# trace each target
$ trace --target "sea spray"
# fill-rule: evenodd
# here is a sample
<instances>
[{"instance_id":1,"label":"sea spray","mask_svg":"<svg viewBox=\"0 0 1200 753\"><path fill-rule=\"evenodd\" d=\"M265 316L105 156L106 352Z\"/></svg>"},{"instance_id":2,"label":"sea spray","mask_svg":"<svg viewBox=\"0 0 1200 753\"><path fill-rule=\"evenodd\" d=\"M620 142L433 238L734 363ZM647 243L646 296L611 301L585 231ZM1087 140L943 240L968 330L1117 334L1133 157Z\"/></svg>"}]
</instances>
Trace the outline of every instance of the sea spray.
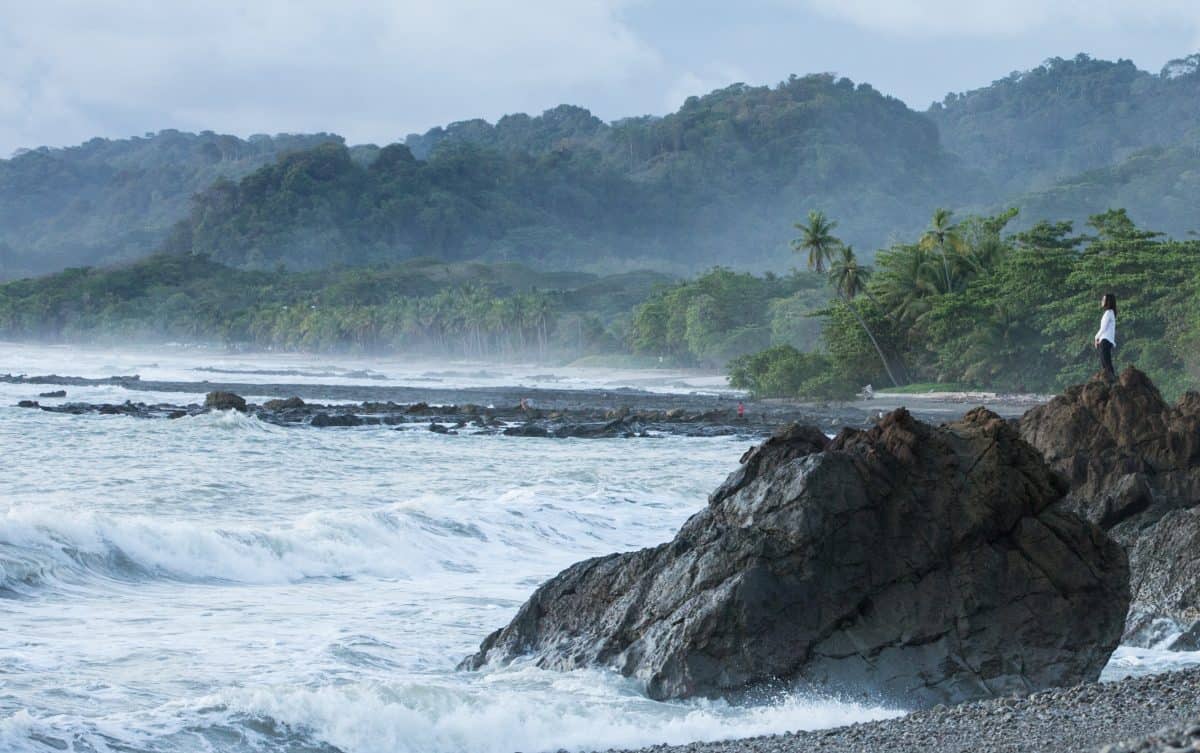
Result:
<instances>
[{"instance_id":1,"label":"sea spray","mask_svg":"<svg viewBox=\"0 0 1200 753\"><path fill-rule=\"evenodd\" d=\"M471 685L448 686L430 682L389 683L311 688L260 688L253 691L223 693L203 701L249 718L268 719L292 732L344 750L366 753L448 753L467 750L485 753L509 753L513 751L596 750L752 736L788 730L811 729L895 716L899 711L801 696L784 696L770 704L741 708L719 701L664 704L647 700L635 685L611 673L599 671L549 672L526 667L483 676Z\"/></svg>"},{"instance_id":2,"label":"sea spray","mask_svg":"<svg viewBox=\"0 0 1200 753\"><path fill-rule=\"evenodd\" d=\"M9 407L45 388L0 384L0 575L10 587L0 587L0 751L167 751L351 753L380 750L578 750L758 734L872 719L891 711L850 703L787 696L759 706L650 702L635 684L604 672L551 673L526 666L474 673L452 669L487 633L506 623L536 586L579 559L666 542L736 464L747 443L737 438L556 441L392 431L384 426L336 432L267 426L247 416L219 414L169 421L62 415ZM224 363L236 368L326 368L326 362L297 356L228 357L209 351L127 354L0 345L0 373L141 373L148 378L196 378L193 367ZM506 368L498 378L453 365L441 366L464 373L461 384L547 372ZM99 402L160 398L110 385ZM397 362L368 365L396 380L420 367ZM576 384L603 384L599 375L573 375ZM70 389L66 399L93 400L82 390ZM439 385L461 386L447 374Z\"/></svg>"}]
</instances>

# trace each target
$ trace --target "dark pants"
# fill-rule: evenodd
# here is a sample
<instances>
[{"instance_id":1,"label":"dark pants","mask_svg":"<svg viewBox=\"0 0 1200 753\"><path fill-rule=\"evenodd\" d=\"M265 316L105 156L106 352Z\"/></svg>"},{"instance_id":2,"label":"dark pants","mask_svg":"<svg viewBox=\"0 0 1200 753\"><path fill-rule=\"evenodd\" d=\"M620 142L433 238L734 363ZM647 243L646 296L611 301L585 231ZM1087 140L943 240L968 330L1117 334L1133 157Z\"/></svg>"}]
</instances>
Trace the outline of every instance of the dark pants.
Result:
<instances>
[{"instance_id":1,"label":"dark pants","mask_svg":"<svg viewBox=\"0 0 1200 753\"><path fill-rule=\"evenodd\" d=\"M1108 339L1102 339L1099 344L1098 350L1102 368L1106 375L1111 379L1115 379L1115 371L1112 357L1114 346Z\"/></svg>"}]
</instances>

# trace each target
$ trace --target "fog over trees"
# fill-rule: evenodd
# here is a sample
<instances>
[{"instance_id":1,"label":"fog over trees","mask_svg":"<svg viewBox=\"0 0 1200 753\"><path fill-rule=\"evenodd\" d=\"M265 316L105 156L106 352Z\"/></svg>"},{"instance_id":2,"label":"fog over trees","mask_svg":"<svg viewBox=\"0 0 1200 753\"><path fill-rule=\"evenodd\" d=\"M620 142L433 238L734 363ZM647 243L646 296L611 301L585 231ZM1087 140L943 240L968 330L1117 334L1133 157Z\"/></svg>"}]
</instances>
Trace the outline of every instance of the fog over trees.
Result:
<instances>
[{"instance_id":1,"label":"fog over trees","mask_svg":"<svg viewBox=\"0 0 1200 753\"><path fill-rule=\"evenodd\" d=\"M1089 215L1120 205L1135 219L1179 237L1197 228L1191 205L1200 165L1200 56L1180 58L1156 74L1138 70L1130 61L1109 62L1082 56L1060 59L944 100L922 114L864 84L826 74L792 77L772 87L737 85L688 99L674 114L603 122L581 107L566 104L536 116L508 115L494 124L468 120L407 137L401 144L349 146L327 134L249 138L168 131L128 140L97 139L70 149L34 149L0 162L0 280L136 258L158 251L206 254L218 262L249 269L315 269L338 264L379 264L430 256L446 260L516 261L605 272L650 268L690 274L716 264L754 270L788 270L791 222L812 207L838 218L840 236L869 261L876 249L921 230L917 221L941 206L984 213L1018 206L1020 224L1048 216L1083 223Z\"/></svg>"},{"instance_id":2,"label":"fog over trees","mask_svg":"<svg viewBox=\"0 0 1200 753\"><path fill-rule=\"evenodd\" d=\"M1011 390L1051 390L1083 378L1096 365L1087 337L1099 292L1113 291L1134 313L1122 322L1121 362L1135 362L1172 394L1200 380L1200 240L1195 240L1200 163L1200 54L1173 61L1157 75L1080 54L947 98L922 114L864 84L825 74L790 78L775 87L736 85L688 100L671 115L603 122L579 107L451 124L384 146L351 146L330 134L241 138L169 131L129 140L95 140L71 149L37 149L0 162L0 276L54 275L0 284L0 337L63 340L117 338L205 340L234 347L360 352L420 351L475 358L567 359L596 354L633 363L728 368L733 384L761 395L843 398L864 385L957 384Z\"/></svg>"}]
</instances>

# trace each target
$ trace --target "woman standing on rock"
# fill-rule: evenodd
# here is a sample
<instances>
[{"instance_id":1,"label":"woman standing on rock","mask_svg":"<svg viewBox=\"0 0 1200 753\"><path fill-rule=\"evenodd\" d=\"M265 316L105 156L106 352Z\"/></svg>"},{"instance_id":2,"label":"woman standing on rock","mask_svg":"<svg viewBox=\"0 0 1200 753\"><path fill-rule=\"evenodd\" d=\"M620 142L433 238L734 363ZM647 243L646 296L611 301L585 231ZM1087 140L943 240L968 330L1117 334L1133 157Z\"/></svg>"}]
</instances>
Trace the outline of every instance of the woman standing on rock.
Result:
<instances>
[{"instance_id":1,"label":"woman standing on rock","mask_svg":"<svg viewBox=\"0 0 1200 753\"><path fill-rule=\"evenodd\" d=\"M1094 338L1094 342L1099 354L1102 368L1107 378L1111 380L1115 379L1115 370L1113 364L1112 356L1115 345L1116 314L1117 308L1115 294L1107 293L1103 295L1101 303L1103 312L1100 328Z\"/></svg>"}]
</instances>

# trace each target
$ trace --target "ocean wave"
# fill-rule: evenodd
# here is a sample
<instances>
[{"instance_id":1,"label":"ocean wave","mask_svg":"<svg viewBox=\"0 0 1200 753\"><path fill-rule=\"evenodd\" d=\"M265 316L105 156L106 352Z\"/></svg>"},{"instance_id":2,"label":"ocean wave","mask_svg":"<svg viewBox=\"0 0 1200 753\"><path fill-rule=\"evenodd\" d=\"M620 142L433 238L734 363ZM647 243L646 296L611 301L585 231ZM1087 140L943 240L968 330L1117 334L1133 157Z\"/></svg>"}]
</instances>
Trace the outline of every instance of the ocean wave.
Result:
<instances>
[{"instance_id":1,"label":"ocean wave","mask_svg":"<svg viewBox=\"0 0 1200 753\"><path fill-rule=\"evenodd\" d=\"M469 750L484 753L510 753L514 751L598 750L747 737L793 730L822 728L899 715L898 711L826 699L786 696L769 705L739 708L720 701L661 703L643 697L634 683L609 672L592 670L562 673L526 668L484 677L478 686L379 682L315 688L265 688L225 692L205 699L204 703L239 718L263 721L290 735L305 734L314 742L357 753L433 753Z\"/></svg>"},{"instance_id":2,"label":"ocean wave","mask_svg":"<svg viewBox=\"0 0 1200 753\"><path fill-rule=\"evenodd\" d=\"M283 431L281 427L261 421L255 416L231 409L188 415L174 421L175 425L201 428L208 427L232 431L255 431L265 433L273 433Z\"/></svg>"},{"instance_id":3,"label":"ocean wave","mask_svg":"<svg viewBox=\"0 0 1200 753\"><path fill-rule=\"evenodd\" d=\"M598 750L728 739L830 727L897 716L900 711L803 695L782 695L773 703L746 707L719 701L656 702L643 696L637 683L604 670L554 672L527 666L484 674L461 674L451 678L410 676L397 680L369 680L312 687L289 685L226 688L206 695L103 716L56 715L36 716L23 709L0 721L0 742L5 750L69 749L79 751L186 751L218 748L223 751L338 751L342 753L494 753Z\"/></svg>"},{"instance_id":4,"label":"ocean wave","mask_svg":"<svg viewBox=\"0 0 1200 753\"><path fill-rule=\"evenodd\" d=\"M1162 647L1148 648L1121 645L1115 650L1101 675L1101 681L1115 681L1134 676L1141 676L1177 670L1183 667L1200 665L1200 651L1173 651Z\"/></svg>"},{"instance_id":5,"label":"ocean wave","mask_svg":"<svg viewBox=\"0 0 1200 753\"><path fill-rule=\"evenodd\" d=\"M315 578L350 578L361 576L401 579L434 567L463 571L485 534L475 526L448 519L442 519L400 504L373 511L332 511L311 513L273 528L216 528L193 522L147 517L106 515L101 513L13 507L0 515L0 585L16 592L57 580L73 580L85 575L125 581L166 579L264 584L281 584Z\"/></svg>"},{"instance_id":6,"label":"ocean wave","mask_svg":"<svg viewBox=\"0 0 1200 753\"><path fill-rule=\"evenodd\" d=\"M162 579L257 584L284 584L319 578L353 579L359 577L406 579L435 572L461 574L502 571L531 573L537 582L584 556L627 550L657 543L677 525L672 516L664 516L656 505L621 496L612 499L586 482L565 501L562 483L537 483L501 492L484 504L477 495L487 490L471 488L460 498L424 493L400 502L355 509L342 508L310 512L271 524L224 525L209 518L173 518L160 512L134 515L19 504L0 511L0 594L30 592L54 582L96 577L131 582ZM239 426L255 420L239 415L211 414L203 420ZM521 594L525 579L519 578L506 597Z\"/></svg>"}]
</instances>

